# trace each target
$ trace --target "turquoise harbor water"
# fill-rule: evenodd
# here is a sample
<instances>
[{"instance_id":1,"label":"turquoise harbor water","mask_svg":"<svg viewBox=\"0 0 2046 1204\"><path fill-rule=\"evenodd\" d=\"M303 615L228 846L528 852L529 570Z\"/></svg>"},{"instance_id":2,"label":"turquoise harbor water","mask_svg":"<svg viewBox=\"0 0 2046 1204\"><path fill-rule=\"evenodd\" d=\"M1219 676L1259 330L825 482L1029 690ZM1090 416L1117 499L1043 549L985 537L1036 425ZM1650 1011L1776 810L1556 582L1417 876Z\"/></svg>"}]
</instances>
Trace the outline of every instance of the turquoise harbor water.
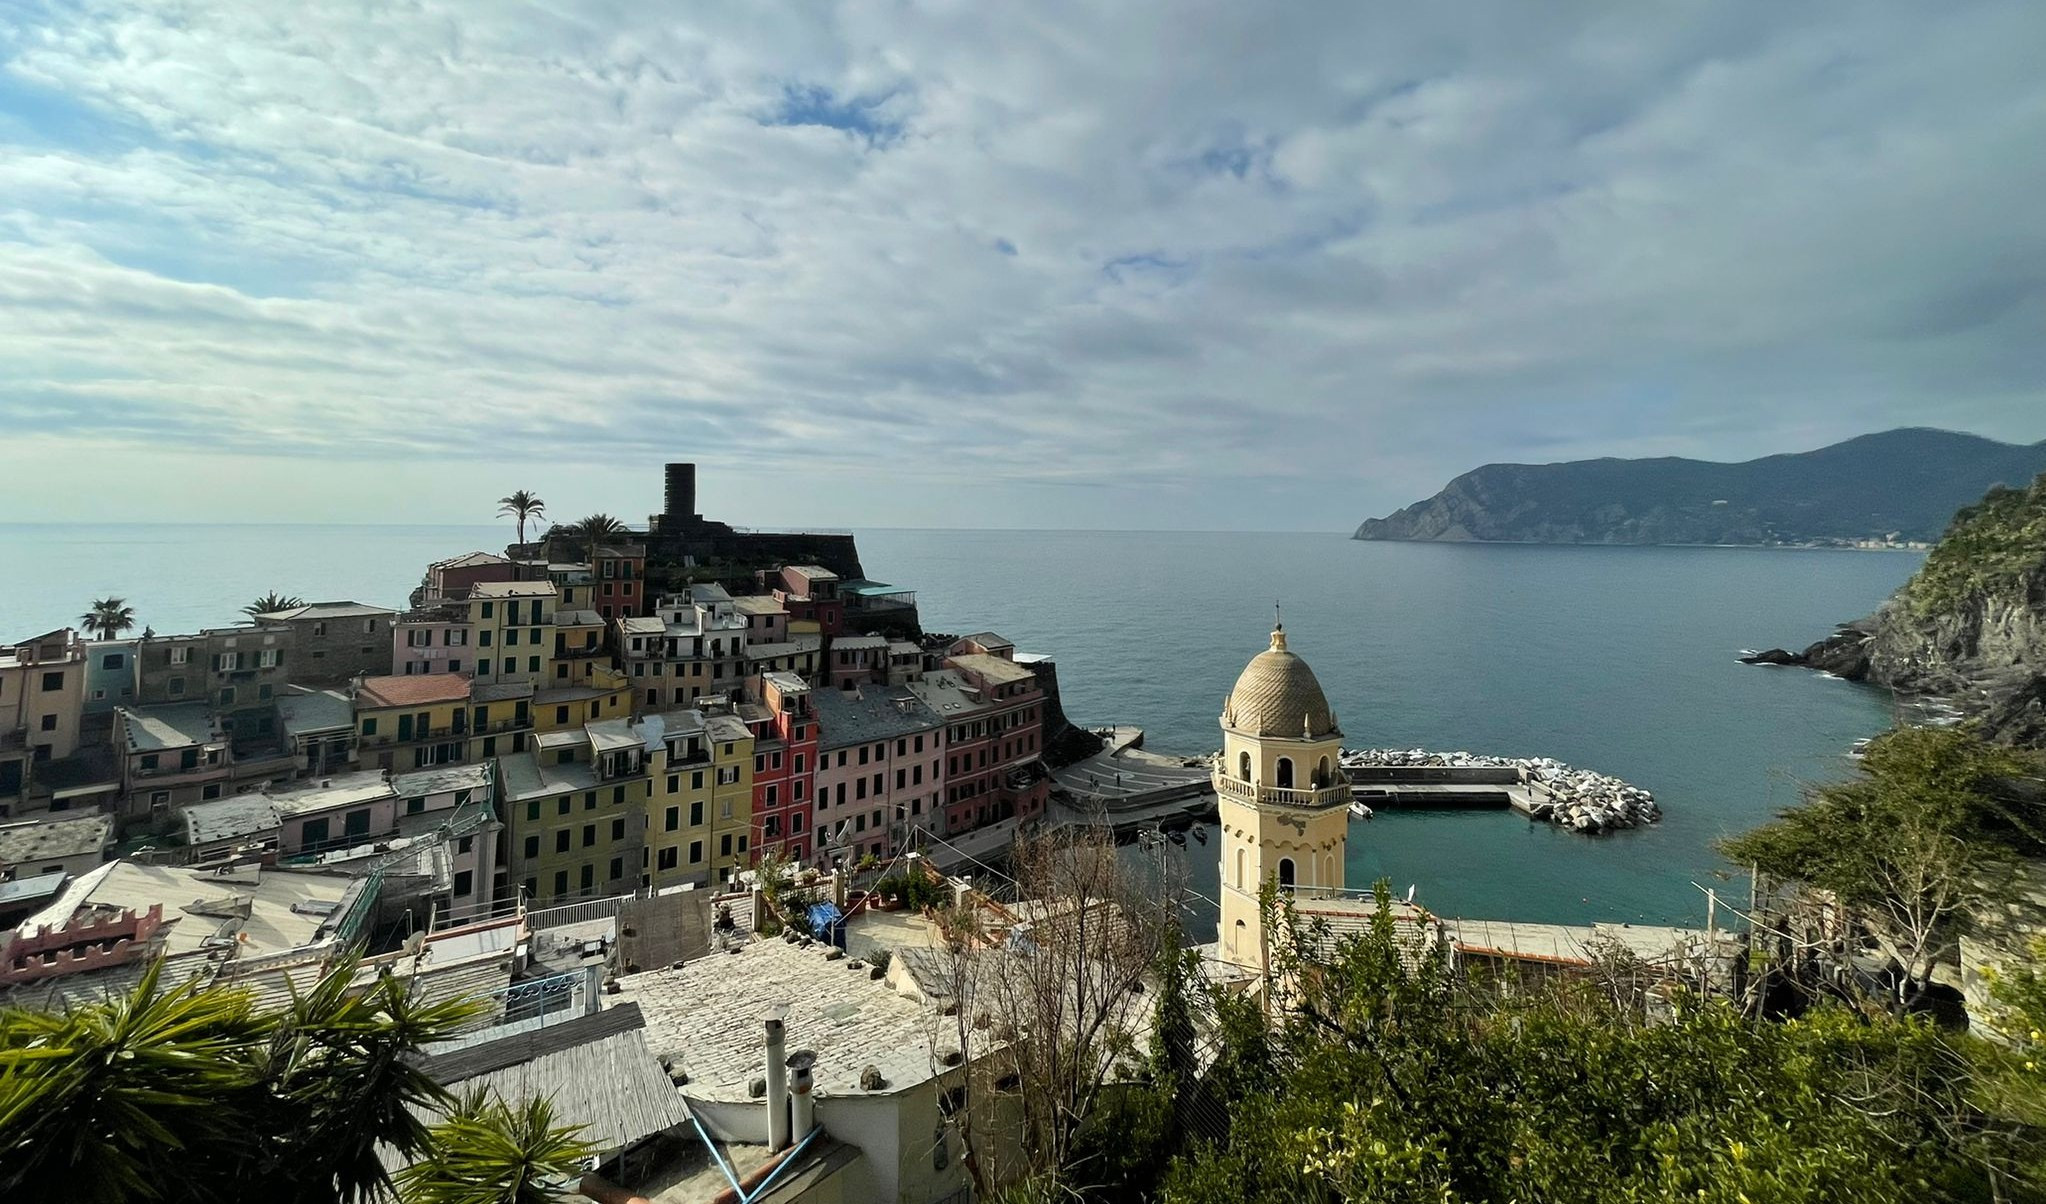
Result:
<instances>
[{"instance_id":1,"label":"turquoise harbor water","mask_svg":"<svg viewBox=\"0 0 2046 1204\"><path fill-rule=\"evenodd\" d=\"M1068 711L1080 722L1142 724L1154 750L1196 753L1215 747L1220 703L1246 660L1264 646L1275 599L1283 602L1292 646L1314 665L1352 746L1395 745L1558 757L1654 790L1666 816L1654 827L1594 839L1530 823L1507 812L1402 812L1353 826L1348 874L1354 884L1385 876L1442 913L1559 922L1596 919L1702 923L1704 885L1724 870L1710 843L1794 802L1802 785L1847 773L1846 748L1892 721L1890 701L1872 691L1800 671L1741 667L1734 658L1742 647L1801 644L1872 608L1917 567L1917 554L1691 548L1584 548L1355 543L1339 535L1293 534L873 530L859 536L869 576L918 589L927 627L947 631L1000 630L1027 650L1056 657ZM240 603L266 590L400 605L429 559L506 542L508 527L0 527L0 637L17 638L73 621L93 595L118 591L161 631L232 622ZM1216 875L1211 846L1188 845L1193 889L1212 896Z\"/></svg>"}]
</instances>

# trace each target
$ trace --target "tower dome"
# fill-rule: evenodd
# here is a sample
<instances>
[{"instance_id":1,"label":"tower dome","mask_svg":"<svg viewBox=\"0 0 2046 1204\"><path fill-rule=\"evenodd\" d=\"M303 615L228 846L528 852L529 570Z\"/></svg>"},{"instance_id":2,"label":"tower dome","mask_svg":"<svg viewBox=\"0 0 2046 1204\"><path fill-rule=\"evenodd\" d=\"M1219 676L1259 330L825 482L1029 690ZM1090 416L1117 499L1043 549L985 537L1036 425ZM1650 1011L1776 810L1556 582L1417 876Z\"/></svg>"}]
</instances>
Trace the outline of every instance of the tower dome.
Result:
<instances>
[{"instance_id":1,"label":"tower dome","mask_svg":"<svg viewBox=\"0 0 2046 1204\"><path fill-rule=\"evenodd\" d=\"M1342 735L1317 679L1305 661L1288 650L1282 625L1272 631L1270 648L1251 659L1227 699L1221 720L1224 727L1249 736L1315 740Z\"/></svg>"}]
</instances>

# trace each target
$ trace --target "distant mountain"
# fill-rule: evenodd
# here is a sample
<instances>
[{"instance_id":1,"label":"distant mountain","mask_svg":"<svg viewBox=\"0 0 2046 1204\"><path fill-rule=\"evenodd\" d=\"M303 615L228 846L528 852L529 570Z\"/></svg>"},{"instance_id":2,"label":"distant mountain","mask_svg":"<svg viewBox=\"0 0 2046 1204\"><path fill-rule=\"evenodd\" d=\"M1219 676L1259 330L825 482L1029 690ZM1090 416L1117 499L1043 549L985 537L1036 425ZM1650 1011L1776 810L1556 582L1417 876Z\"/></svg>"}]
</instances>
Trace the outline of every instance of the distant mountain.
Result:
<instances>
[{"instance_id":1,"label":"distant mountain","mask_svg":"<svg viewBox=\"0 0 2046 1204\"><path fill-rule=\"evenodd\" d=\"M1929 428L1907 428L1859 437L1809 452L1776 455L1735 464L1670 457L1632 460L1612 458L1541 465L1491 464L1463 474L1432 498L1358 527L1354 538L1366 540L1473 541L1584 544L1841 544L1867 541L1932 542L1958 510L1998 484L2023 485L2046 469L2046 442L2025 446Z\"/></svg>"}]
</instances>

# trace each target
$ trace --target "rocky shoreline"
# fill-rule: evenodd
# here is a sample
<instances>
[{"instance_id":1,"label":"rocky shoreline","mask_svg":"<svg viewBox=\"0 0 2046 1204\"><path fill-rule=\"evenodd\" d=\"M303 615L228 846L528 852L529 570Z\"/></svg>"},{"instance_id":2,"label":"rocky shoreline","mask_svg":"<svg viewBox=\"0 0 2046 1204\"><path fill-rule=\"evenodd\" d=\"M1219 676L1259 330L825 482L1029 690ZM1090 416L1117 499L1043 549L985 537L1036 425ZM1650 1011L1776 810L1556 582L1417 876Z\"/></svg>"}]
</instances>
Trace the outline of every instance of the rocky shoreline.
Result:
<instances>
[{"instance_id":1,"label":"rocky shoreline","mask_svg":"<svg viewBox=\"0 0 2046 1204\"><path fill-rule=\"evenodd\" d=\"M1521 780L1535 797L1528 814L1533 818L1588 833L1629 828L1658 821L1662 812L1651 793L1615 777L1573 767L1554 758L1538 757L1522 758L1493 756L1462 751L1436 752L1419 749L1348 749L1340 757L1342 768L1481 768L1518 770Z\"/></svg>"}]
</instances>

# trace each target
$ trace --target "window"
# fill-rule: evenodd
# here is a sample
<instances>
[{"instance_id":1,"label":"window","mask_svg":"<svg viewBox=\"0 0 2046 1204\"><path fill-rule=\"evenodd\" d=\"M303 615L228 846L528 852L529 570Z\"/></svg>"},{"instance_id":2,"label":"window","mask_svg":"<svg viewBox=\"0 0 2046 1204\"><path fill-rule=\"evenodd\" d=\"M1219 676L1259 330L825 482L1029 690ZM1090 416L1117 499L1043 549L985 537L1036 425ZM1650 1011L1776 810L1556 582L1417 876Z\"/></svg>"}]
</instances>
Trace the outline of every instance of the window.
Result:
<instances>
[{"instance_id":1,"label":"window","mask_svg":"<svg viewBox=\"0 0 2046 1204\"><path fill-rule=\"evenodd\" d=\"M329 819L324 817L304 821L300 832L302 846L311 846L326 842L329 838Z\"/></svg>"},{"instance_id":2,"label":"window","mask_svg":"<svg viewBox=\"0 0 2046 1204\"><path fill-rule=\"evenodd\" d=\"M729 834L725 834L720 837L720 857L728 857L732 855L733 848L732 843L733 837Z\"/></svg>"},{"instance_id":3,"label":"window","mask_svg":"<svg viewBox=\"0 0 2046 1204\"><path fill-rule=\"evenodd\" d=\"M594 882L594 866L586 863L580 867L579 878L580 890L587 891L593 888Z\"/></svg>"},{"instance_id":4,"label":"window","mask_svg":"<svg viewBox=\"0 0 2046 1204\"><path fill-rule=\"evenodd\" d=\"M678 849L673 846L659 848L657 859L657 869L664 871L676 869ZM691 859L692 863L700 861L701 842L695 842L692 846Z\"/></svg>"},{"instance_id":5,"label":"window","mask_svg":"<svg viewBox=\"0 0 2046 1204\"><path fill-rule=\"evenodd\" d=\"M555 872L554 879L554 892L556 896L565 896L568 891L568 877L566 869Z\"/></svg>"},{"instance_id":6,"label":"window","mask_svg":"<svg viewBox=\"0 0 2046 1204\"><path fill-rule=\"evenodd\" d=\"M453 893L457 896L466 896L472 893L473 885L473 872L468 870L457 871L454 877Z\"/></svg>"},{"instance_id":7,"label":"window","mask_svg":"<svg viewBox=\"0 0 2046 1204\"><path fill-rule=\"evenodd\" d=\"M182 695L185 691L185 679L181 676L175 676L168 679L168 693L172 695Z\"/></svg>"},{"instance_id":8,"label":"window","mask_svg":"<svg viewBox=\"0 0 2046 1204\"><path fill-rule=\"evenodd\" d=\"M231 686L222 688L220 692L220 703L225 706L230 706L234 704L236 696L236 692L234 687Z\"/></svg>"},{"instance_id":9,"label":"window","mask_svg":"<svg viewBox=\"0 0 2046 1204\"><path fill-rule=\"evenodd\" d=\"M362 724L362 734L365 736L372 736L377 734L377 728L378 722L377 717L364 717Z\"/></svg>"},{"instance_id":10,"label":"window","mask_svg":"<svg viewBox=\"0 0 2046 1204\"><path fill-rule=\"evenodd\" d=\"M690 823L691 827L703 825L704 820L704 803L700 801L691 802L690 811Z\"/></svg>"},{"instance_id":11,"label":"window","mask_svg":"<svg viewBox=\"0 0 2046 1204\"><path fill-rule=\"evenodd\" d=\"M40 730L45 731L55 731L57 727L58 716L55 713L42 715L40 722Z\"/></svg>"},{"instance_id":12,"label":"window","mask_svg":"<svg viewBox=\"0 0 2046 1204\"><path fill-rule=\"evenodd\" d=\"M488 657L482 657L477 660L477 672L479 676L489 676L492 671L492 659ZM565 721L565 714L561 717ZM487 643L487 639L481 642Z\"/></svg>"},{"instance_id":13,"label":"window","mask_svg":"<svg viewBox=\"0 0 2046 1204\"><path fill-rule=\"evenodd\" d=\"M177 646L169 649L169 656L168 663L172 665L183 665L189 663L190 650L189 646Z\"/></svg>"},{"instance_id":14,"label":"window","mask_svg":"<svg viewBox=\"0 0 2046 1204\"><path fill-rule=\"evenodd\" d=\"M572 837L569 829L564 828L555 832L555 852L560 853L570 851Z\"/></svg>"},{"instance_id":15,"label":"window","mask_svg":"<svg viewBox=\"0 0 2046 1204\"><path fill-rule=\"evenodd\" d=\"M572 806L572 800L570 796L563 795L557 801L557 815L566 815L570 813Z\"/></svg>"},{"instance_id":16,"label":"window","mask_svg":"<svg viewBox=\"0 0 2046 1204\"><path fill-rule=\"evenodd\" d=\"M108 670L121 669L125 660L121 654L106 654L102 660L102 668Z\"/></svg>"},{"instance_id":17,"label":"window","mask_svg":"<svg viewBox=\"0 0 2046 1204\"><path fill-rule=\"evenodd\" d=\"M610 860L609 867L609 880L616 881L624 877L624 863L622 858L615 857Z\"/></svg>"},{"instance_id":18,"label":"window","mask_svg":"<svg viewBox=\"0 0 2046 1204\"><path fill-rule=\"evenodd\" d=\"M422 813L425 809L426 801L425 797L415 797L406 799L406 815L414 815Z\"/></svg>"},{"instance_id":19,"label":"window","mask_svg":"<svg viewBox=\"0 0 2046 1204\"><path fill-rule=\"evenodd\" d=\"M582 847L591 847L596 843L598 830L596 824L585 824L582 830Z\"/></svg>"},{"instance_id":20,"label":"window","mask_svg":"<svg viewBox=\"0 0 2046 1204\"><path fill-rule=\"evenodd\" d=\"M664 826L664 831L676 831L680 825L680 808L676 806L671 806L665 809Z\"/></svg>"},{"instance_id":21,"label":"window","mask_svg":"<svg viewBox=\"0 0 2046 1204\"><path fill-rule=\"evenodd\" d=\"M626 822L623 817L613 819L611 826L611 839L615 841L624 839L626 835Z\"/></svg>"},{"instance_id":22,"label":"window","mask_svg":"<svg viewBox=\"0 0 2046 1204\"><path fill-rule=\"evenodd\" d=\"M1282 757L1277 760L1276 773L1276 786L1283 789L1291 789L1294 784L1294 772L1292 758Z\"/></svg>"},{"instance_id":23,"label":"window","mask_svg":"<svg viewBox=\"0 0 2046 1204\"><path fill-rule=\"evenodd\" d=\"M1291 891L1295 884L1295 867L1292 858L1281 858L1278 864L1278 884L1281 890Z\"/></svg>"},{"instance_id":24,"label":"window","mask_svg":"<svg viewBox=\"0 0 2046 1204\"><path fill-rule=\"evenodd\" d=\"M239 652L229 651L218 654L215 658L215 666L218 671L236 671L239 667ZM46 684L45 689L50 687Z\"/></svg>"},{"instance_id":25,"label":"window","mask_svg":"<svg viewBox=\"0 0 2046 1204\"><path fill-rule=\"evenodd\" d=\"M279 652L274 649L263 649L258 654L258 668L275 668L279 662Z\"/></svg>"},{"instance_id":26,"label":"window","mask_svg":"<svg viewBox=\"0 0 2046 1204\"><path fill-rule=\"evenodd\" d=\"M704 856L703 852L704 846L702 841L691 841L689 861L692 865L702 863Z\"/></svg>"},{"instance_id":27,"label":"window","mask_svg":"<svg viewBox=\"0 0 2046 1204\"><path fill-rule=\"evenodd\" d=\"M536 859L540 853L540 839L536 834L525 837L524 848L524 856L528 859Z\"/></svg>"}]
</instances>

